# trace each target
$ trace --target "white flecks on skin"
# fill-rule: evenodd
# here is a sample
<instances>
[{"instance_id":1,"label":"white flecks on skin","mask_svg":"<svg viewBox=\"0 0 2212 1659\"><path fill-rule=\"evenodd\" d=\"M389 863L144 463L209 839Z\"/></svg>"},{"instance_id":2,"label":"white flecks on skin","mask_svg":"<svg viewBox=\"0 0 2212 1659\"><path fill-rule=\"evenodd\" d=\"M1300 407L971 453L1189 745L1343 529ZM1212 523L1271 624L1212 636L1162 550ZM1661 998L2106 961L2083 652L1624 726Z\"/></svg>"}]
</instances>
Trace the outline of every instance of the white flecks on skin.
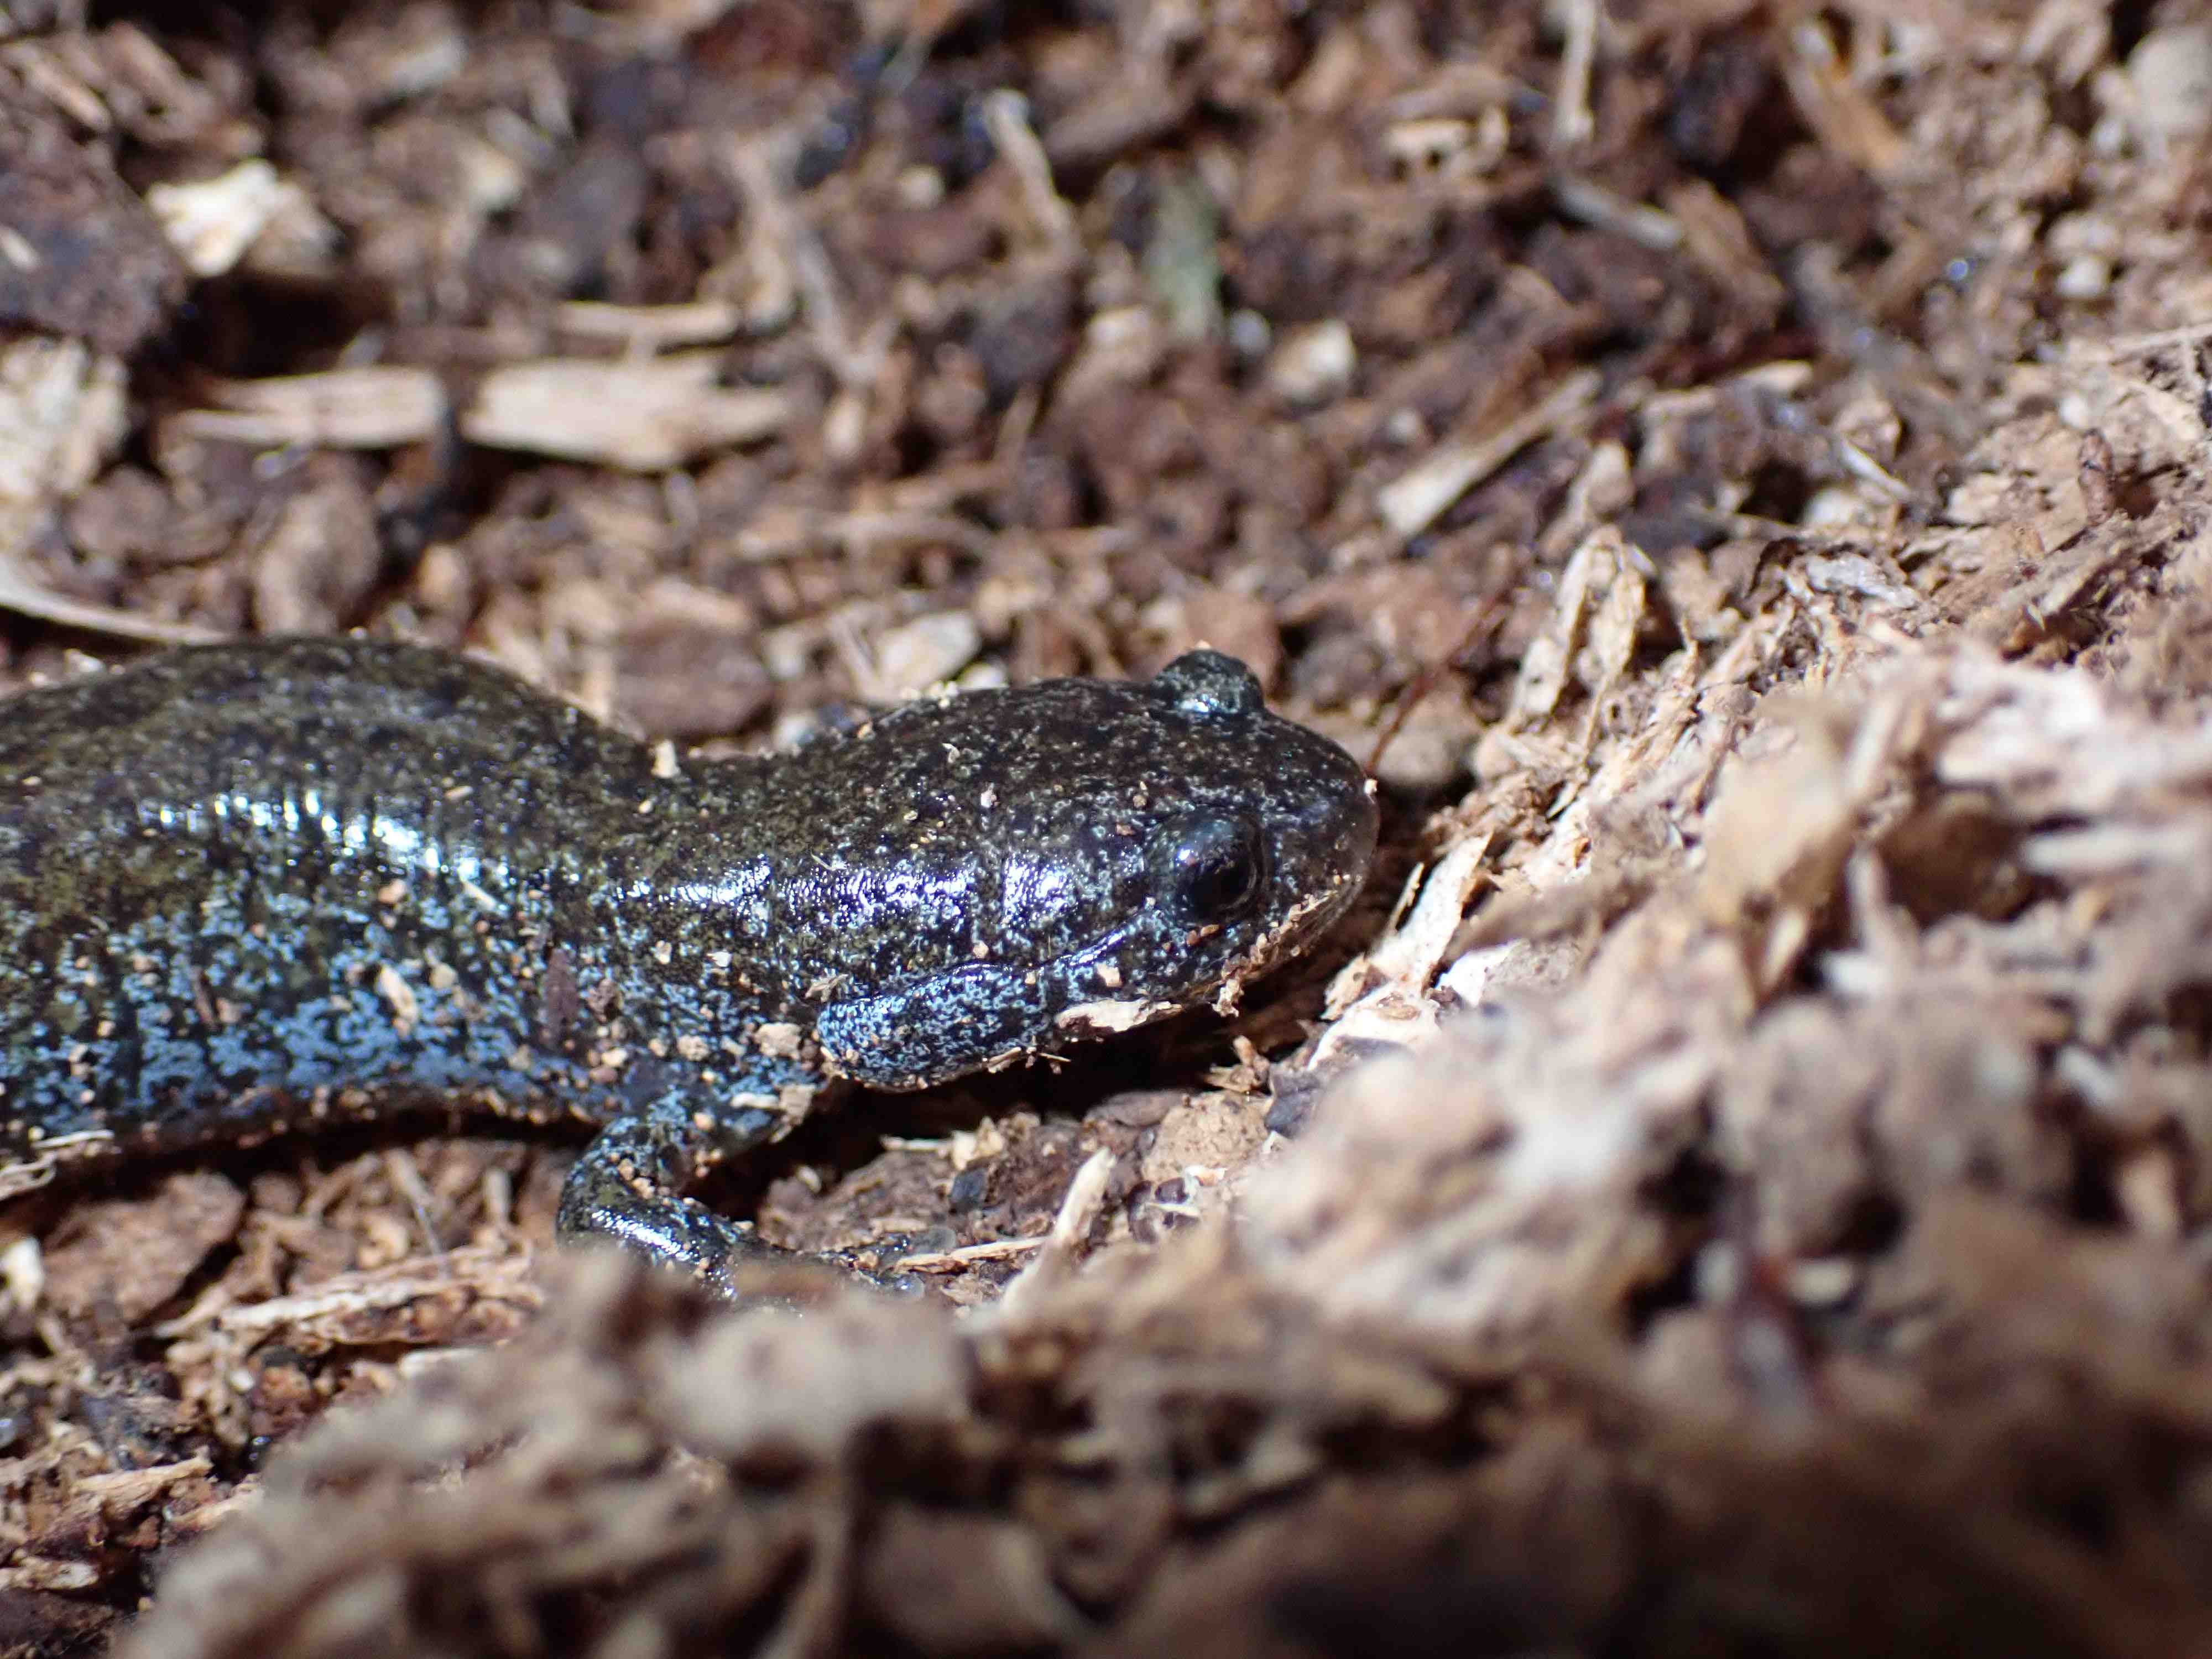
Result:
<instances>
[{"instance_id":1,"label":"white flecks on skin","mask_svg":"<svg viewBox=\"0 0 2212 1659\"><path fill-rule=\"evenodd\" d=\"M375 976L375 989L391 1010L395 1030L403 1036L411 1032L419 1019L419 1004L412 989L395 969L387 963L380 967Z\"/></svg>"},{"instance_id":2,"label":"white flecks on skin","mask_svg":"<svg viewBox=\"0 0 2212 1659\"><path fill-rule=\"evenodd\" d=\"M915 1087L987 1066L1049 1059L1072 1038L1112 1036L1194 1006L1233 1009L1246 982L1306 939L1358 883L1373 818L1348 755L1263 713L1255 682L1225 659L1182 660L1156 688L1080 681L931 702L866 727L867 753L830 741L779 765L687 759L600 733L571 708L551 715L541 698L478 669L373 641L231 646L142 671L227 690L241 674L273 691L244 715L238 697L137 696L154 680L114 676L90 700L144 726L120 748L114 722L57 719L53 741L91 742L103 776L127 775L144 755L155 815L216 811L215 840L262 862L249 890L198 880L184 859L155 869L178 906L112 940L148 1060L126 1054L95 1103L82 1042L57 1080L52 1036L40 1036L47 1101L10 1099L19 1148L40 1127L48 1139L156 1103L167 1132L240 1139L246 1103L273 1127L337 1078L367 1091L344 1098L363 1115L425 1094L480 1102L502 1115L571 1114L600 1124L650 1109L699 1162L720 1128L750 1139L789 1128L831 1073L816 1021L872 1086ZM1161 883L1160 848L1221 818L1282 836L1262 866L1266 904L1208 917L1191 894ZM46 981L61 1000L55 1030L118 1048L101 976L83 961ZM260 770L204 772L179 710L217 710L268 763ZM360 706L378 735L355 757L327 746L331 709ZM204 1076L211 1116L171 1092ZM673 1200L659 1176L636 1189L648 1208ZM433 732L404 738L429 693ZM178 947L222 941L211 965ZM629 1157L621 1134L594 1144Z\"/></svg>"}]
</instances>

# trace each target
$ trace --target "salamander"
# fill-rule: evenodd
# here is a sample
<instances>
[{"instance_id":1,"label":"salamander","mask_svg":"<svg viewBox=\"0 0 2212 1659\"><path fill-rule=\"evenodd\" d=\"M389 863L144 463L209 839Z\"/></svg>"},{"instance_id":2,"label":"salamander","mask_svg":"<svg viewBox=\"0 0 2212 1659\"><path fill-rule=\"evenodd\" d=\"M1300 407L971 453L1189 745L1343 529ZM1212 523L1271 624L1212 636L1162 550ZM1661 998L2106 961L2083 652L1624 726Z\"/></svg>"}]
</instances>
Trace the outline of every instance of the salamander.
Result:
<instances>
[{"instance_id":1,"label":"salamander","mask_svg":"<svg viewBox=\"0 0 2212 1659\"><path fill-rule=\"evenodd\" d=\"M428 1106L599 1126L564 1185L556 1228L563 1240L610 1238L730 1295L738 1263L769 1248L686 1191L712 1166L784 1134L831 1085L902 1091L1026 1060L1208 1002L1231 1009L1245 983L1316 939L1360 888L1376 838L1376 808L1358 764L1332 742L1266 709L1255 677L1232 657L1199 649L1139 683L1075 678L929 697L781 755L702 760L638 741L482 662L367 637L287 637L193 647L17 696L0 706L0 1196L31 1187L77 1160L229 1143Z\"/></svg>"}]
</instances>

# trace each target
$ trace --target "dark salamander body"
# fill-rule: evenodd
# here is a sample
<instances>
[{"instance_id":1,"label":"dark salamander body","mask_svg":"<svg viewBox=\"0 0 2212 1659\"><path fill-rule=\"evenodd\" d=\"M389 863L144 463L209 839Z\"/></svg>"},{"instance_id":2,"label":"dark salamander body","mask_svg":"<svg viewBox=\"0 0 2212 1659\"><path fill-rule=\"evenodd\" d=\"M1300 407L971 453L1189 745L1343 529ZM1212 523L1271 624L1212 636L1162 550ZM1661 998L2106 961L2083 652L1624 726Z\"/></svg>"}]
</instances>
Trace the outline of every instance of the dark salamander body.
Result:
<instances>
[{"instance_id":1,"label":"dark salamander body","mask_svg":"<svg viewBox=\"0 0 2212 1659\"><path fill-rule=\"evenodd\" d=\"M434 651L357 639L283 639L198 648L15 698L0 708L0 1194L35 1184L70 1158L255 1138L313 1121L442 1104L605 1125L573 1171L560 1210L564 1237L611 1237L722 1287L752 1236L682 1194L703 1170L787 1129L827 1083L915 1088L1235 994L1244 981L1300 948L1344 908L1367 872L1376 815L1357 764L1329 741L1266 712L1250 673L1218 653L1189 653L1146 684L1066 680L922 702L782 757L656 765L654 751L496 670Z\"/></svg>"}]
</instances>

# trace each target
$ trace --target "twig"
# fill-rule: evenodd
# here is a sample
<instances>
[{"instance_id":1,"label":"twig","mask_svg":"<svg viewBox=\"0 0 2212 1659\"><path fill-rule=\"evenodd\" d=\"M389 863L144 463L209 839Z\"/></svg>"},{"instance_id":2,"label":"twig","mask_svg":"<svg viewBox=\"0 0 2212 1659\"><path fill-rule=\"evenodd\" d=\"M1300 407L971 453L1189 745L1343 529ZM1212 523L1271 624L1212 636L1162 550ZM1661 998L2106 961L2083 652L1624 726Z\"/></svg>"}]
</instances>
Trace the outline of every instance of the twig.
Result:
<instances>
[{"instance_id":1,"label":"twig","mask_svg":"<svg viewBox=\"0 0 2212 1659\"><path fill-rule=\"evenodd\" d=\"M1599 18L1599 0L1566 0L1562 8L1565 40L1559 70L1551 145L1554 150L1565 149L1586 142L1595 131L1595 118L1588 100Z\"/></svg>"},{"instance_id":2,"label":"twig","mask_svg":"<svg viewBox=\"0 0 2212 1659\"><path fill-rule=\"evenodd\" d=\"M169 644L206 643L228 637L219 631L161 619L72 599L54 593L25 577L11 559L0 557L0 610L106 635Z\"/></svg>"}]
</instances>

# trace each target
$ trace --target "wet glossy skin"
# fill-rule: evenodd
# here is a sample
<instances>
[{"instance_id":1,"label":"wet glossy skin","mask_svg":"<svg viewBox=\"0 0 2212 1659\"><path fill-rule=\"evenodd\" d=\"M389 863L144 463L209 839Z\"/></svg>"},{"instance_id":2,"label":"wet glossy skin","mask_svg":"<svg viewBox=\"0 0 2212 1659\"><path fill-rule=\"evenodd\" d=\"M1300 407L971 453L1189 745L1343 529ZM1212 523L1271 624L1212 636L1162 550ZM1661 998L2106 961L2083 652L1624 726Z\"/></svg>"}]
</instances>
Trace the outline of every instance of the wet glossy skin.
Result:
<instances>
[{"instance_id":1,"label":"wet glossy skin","mask_svg":"<svg viewBox=\"0 0 2212 1659\"><path fill-rule=\"evenodd\" d=\"M656 766L653 751L491 668L427 650L355 639L289 639L201 647L10 700L0 708L0 1194L38 1183L63 1161L146 1147L246 1140L317 1121L456 1103L536 1120L574 1117L604 1126L568 1178L558 1222L563 1237L611 1237L723 1289L753 1237L682 1194L708 1166L785 1132L831 1081L914 1089L1216 1000L1309 942L1357 892L1374 848L1375 809L1357 764L1329 741L1266 712L1252 677L1231 658L1193 652L1146 684L1066 680L919 703L786 757Z\"/></svg>"}]
</instances>

